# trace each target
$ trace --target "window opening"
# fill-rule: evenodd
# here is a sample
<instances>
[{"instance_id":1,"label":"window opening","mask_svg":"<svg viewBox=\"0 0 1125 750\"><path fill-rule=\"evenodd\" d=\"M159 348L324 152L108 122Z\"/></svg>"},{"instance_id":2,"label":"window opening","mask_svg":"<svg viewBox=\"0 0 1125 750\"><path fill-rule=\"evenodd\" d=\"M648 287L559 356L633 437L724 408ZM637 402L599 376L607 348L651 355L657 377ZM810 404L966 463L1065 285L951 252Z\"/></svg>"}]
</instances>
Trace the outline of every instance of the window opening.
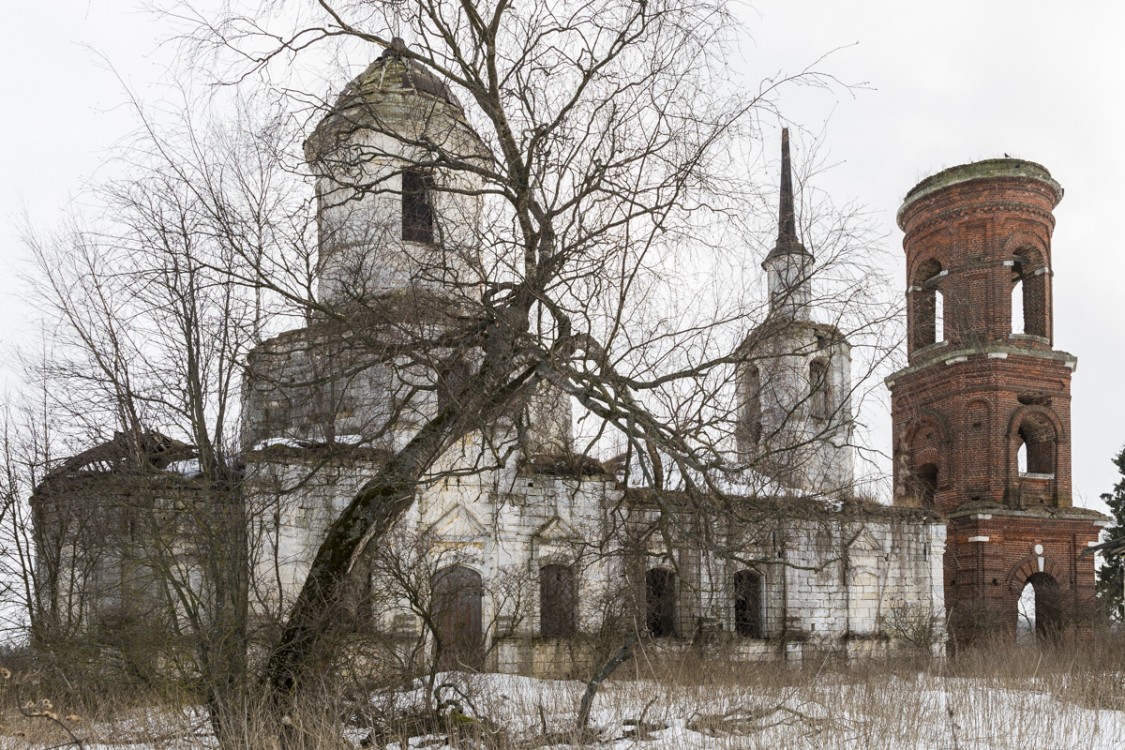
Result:
<instances>
[{"instance_id":1,"label":"window opening","mask_svg":"<svg viewBox=\"0 0 1125 750\"><path fill-rule=\"evenodd\" d=\"M443 669L467 668L479 669L483 666L484 648L482 617L483 581L479 573L466 567L458 565L442 569L432 577L432 605L436 636L440 642L441 650L439 663Z\"/></svg>"},{"instance_id":2,"label":"window opening","mask_svg":"<svg viewBox=\"0 0 1125 750\"><path fill-rule=\"evenodd\" d=\"M940 289L933 290L934 304L934 319L933 323L934 337L935 342L940 342L945 341L944 322L944 295Z\"/></svg>"},{"instance_id":3,"label":"window opening","mask_svg":"<svg viewBox=\"0 0 1125 750\"><path fill-rule=\"evenodd\" d=\"M1026 329L1026 323L1024 305L1024 298L1025 290L1023 280L1021 276L1017 276L1013 284L1011 299L1011 308L1012 334L1020 335L1025 333Z\"/></svg>"},{"instance_id":4,"label":"window opening","mask_svg":"<svg viewBox=\"0 0 1125 750\"><path fill-rule=\"evenodd\" d=\"M744 381L744 425L745 435L751 445L757 445L761 439L762 421L761 396L761 381L760 370L752 365L745 370Z\"/></svg>"},{"instance_id":5,"label":"window opening","mask_svg":"<svg viewBox=\"0 0 1125 750\"><path fill-rule=\"evenodd\" d=\"M931 345L938 341L944 340L944 302L941 292L938 288L937 283L942 271L941 263L932 259L921 264L913 275L909 295L911 324L912 328L911 334L912 350Z\"/></svg>"},{"instance_id":6,"label":"window opening","mask_svg":"<svg viewBox=\"0 0 1125 750\"><path fill-rule=\"evenodd\" d=\"M646 629L653 637L673 637L676 633L676 577L672 571L656 568L646 572Z\"/></svg>"},{"instance_id":7,"label":"window opening","mask_svg":"<svg viewBox=\"0 0 1125 750\"><path fill-rule=\"evenodd\" d=\"M824 360L819 359L810 362L809 369L810 395L810 413L813 418L823 420L828 418L831 412L828 363Z\"/></svg>"},{"instance_id":8,"label":"window opening","mask_svg":"<svg viewBox=\"0 0 1125 750\"><path fill-rule=\"evenodd\" d=\"M434 240L432 198L432 178L427 174L417 170L404 170L402 174L402 240L431 244Z\"/></svg>"},{"instance_id":9,"label":"window opening","mask_svg":"<svg viewBox=\"0 0 1125 750\"><path fill-rule=\"evenodd\" d=\"M1017 470L1022 474L1032 474L1053 475L1055 471L1056 437L1053 425L1043 415L1030 415L1021 422L1017 435L1019 443L1017 447Z\"/></svg>"},{"instance_id":10,"label":"window opening","mask_svg":"<svg viewBox=\"0 0 1125 750\"><path fill-rule=\"evenodd\" d=\"M1026 256L1016 256L1013 264L1012 315L1012 333L1049 337L1047 308L1050 272L1047 267Z\"/></svg>"},{"instance_id":11,"label":"window opening","mask_svg":"<svg viewBox=\"0 0 1125 750\"><path fill-rule=\"evenodd\" d=\"M567 637L576 633L576 611L577 597L576 576L572 567L563 565L548 565L540 568L539 576L540 582L540 632L543 637Z\"/></svg>"},{"instance_id":12,"label":"window opening","mask_svg":"<svg viewBox=\"0 0 1125 750\"><path fill-rule=\"evenodd\" d=\"M439 364L437 375L437 406L439 412L457 402L463 397L466 384L472 376L472 366L465 357L455 355Z\"/></svg>"},{"instance_id":13,"label":"window opening","mask_svg":"<svg viewBox=\"0 0 1125 750\"><path fill-rule=\"evenodd\" d=\"M738 635L751 638L763 638L762 578L757 572L749 570L742 570L734 574L734 619L735 631Z\"/></svg>"}]
</instances>

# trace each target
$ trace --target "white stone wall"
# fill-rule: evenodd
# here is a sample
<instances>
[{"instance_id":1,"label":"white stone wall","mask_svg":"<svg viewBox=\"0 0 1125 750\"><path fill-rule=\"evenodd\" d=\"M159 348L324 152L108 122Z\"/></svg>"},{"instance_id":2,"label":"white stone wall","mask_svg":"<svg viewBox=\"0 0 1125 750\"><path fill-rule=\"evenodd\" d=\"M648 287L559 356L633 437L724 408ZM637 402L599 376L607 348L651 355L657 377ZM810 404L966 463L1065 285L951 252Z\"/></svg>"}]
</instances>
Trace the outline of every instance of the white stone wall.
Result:
<instances>
[{"instance_id":1,"label":"white stone wall","mask_svg":"<svg viewBox=\"0 0 1125 750\"><path fill-rule=\"evenodd\" d=\"M643 571L654 566L675 569L679 583L679 637L690 640L705 630L733 648L743 658L791 658L807 648L879 652L927 645L917 628L928 622L930 647L938 649L942 643L944 525L914 510L877 508L867 517L822 506L768 519L769 533L756 529L734 560L683 542L669 549L663 535L651 535L639 560L625 541L629 501L612 480L564 478L520 473L513 464L479 474L445 477L424 491L391 538L405 557L418 554L419 542L427 559L414 563L432 572L454 563L476 570L484 580L482 623L492 646L490 667L512 671L551 671L547 663L563 654L573 666L576 647L540 639L538 568L551 564L573 565L578 575L578 649L602 628L606 612L625 613L635 626L644 627ZM321 468L309 479L310 462L263 457L250 463L256 508L255 584L260 612L277 612L295 596L326 526L377 466L372 462ZM763 576L762 640L735 637L733 574L747 567ZM423 632L405 597L395 601L381 600L373 627L416 639ZM461 464L480 448L469 439L447 465ZM631 513L657 521L652 510ZM285 486L301 488L289 494L276 493ZM785 642L803 645L786 652ZM666 524L675 538L678 525Z\"/></svg>"},{"instance_id":2,"label":"white stone wall","mask_svg":"<svg viewBox=\"0 0 1125 750\"><path fill-rule=\"evenodd\" d=\"M352 82L306 144L306 156L316 176L320 240L318 270L320 298L331 304L345 304L391 291L430 289L457 296L455 290L473 288L479 264L482 200L480 179L469 170L443 168L443 163L485 161L485 152L457 103L433 92L422 93L402 84L408 76L419 82L429 75L412 66L409 73L400 59L383 57ZM422 170L433 183L434 244L404 241L402 237L402 169Z\"/></svg>"},{"instance_id":3,"label":"white stone wall","mask_svg":"<svg viewBox=\"0 0 1125 750\"><path fill-rule=\"evenodd\" d=\"M854 461L850 347L833 327L804 321L779 320L770 322L748 337L741 350L743 373L749 366L757 369L757 393L751 393L750 379L741 374L738 398L744 403L755 401L760 413L752 416L745 407L739 411L740 420L758 419L757 441L749 439L751 431L743 425L738 431L740 458L757 470L772 476L783 485L806 493L838 495L850 493L854 480ZM820 404L813 392L810 369L813 362L823 362L827 367L827 404Z\"/></svg>"}]
</instances>

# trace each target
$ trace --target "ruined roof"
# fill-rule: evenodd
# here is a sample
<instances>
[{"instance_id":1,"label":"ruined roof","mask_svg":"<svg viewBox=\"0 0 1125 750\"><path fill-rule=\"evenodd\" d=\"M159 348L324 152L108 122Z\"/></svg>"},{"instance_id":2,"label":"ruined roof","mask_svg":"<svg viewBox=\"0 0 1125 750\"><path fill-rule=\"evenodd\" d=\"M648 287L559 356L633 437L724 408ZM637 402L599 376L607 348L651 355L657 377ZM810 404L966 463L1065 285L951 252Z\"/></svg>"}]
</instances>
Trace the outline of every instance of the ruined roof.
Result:
<instances>
[{"instance_id":1,"label":"ruined roof","mask_svg":"<svg viewBox=\"0 0 1125 750\"><path fill-rule=\"evenodd\" d=\"M49 471L34 488L30 500L33 506L66 496L87 504L97 504L95 498L119 495L127 496L143 485L136 482L159 481L166 488L174 486L187 487L199 475L196 447L153 431L144 431L139 436L118 432L110 439L66 459Z\"/></svg>"},{"instance_id":2,"label":"ruined roof","mask_svg":"<svg viewBox=\"0 0 1125 750\"><path fill-rule=\"evenodd\" d=\"M113 438L67 459L51 472L48 477L86 473L107 473L140 466L163 469L173 462L194 458L196 454L194 447L154 431L145 431L136 438L118 431Z\"/></svg>"},{"instance_id":3,"label":"ruined roof","mask_svg":"<svg viewBox=\"0 0 1125 750\"><path fill-rule=\"evenodd\" d=\"M401 118L426 120L436 108L442 109L456 121L466 123L463 108L446 83L420 63L410 58L406 43L396 36L388 48L359 75L345 86L305 144L306 157L310 159L325 146L339 145L332 138L345 137L354 130L377 123L376 130L396 131L396 124Z\"/></svg>"},{"instance_id":4,"label":"ruined roof","mask_svg":"<svg viewBox=\"0 0 1125 750\"><path fill-rule=\"evenodd\" d=\"M904 212L912 205L931 195L954 185L976 180L1003 179L1016 179L1031 180L1046 184L1054 192L1056 204L1062 198L1064 190L1045 167L1037 163L1013 158L995 158L955 166L941 171L921 181L906 194L904 201L897 214L897 218L900 228Z\"/></svg>"}]
</instances>

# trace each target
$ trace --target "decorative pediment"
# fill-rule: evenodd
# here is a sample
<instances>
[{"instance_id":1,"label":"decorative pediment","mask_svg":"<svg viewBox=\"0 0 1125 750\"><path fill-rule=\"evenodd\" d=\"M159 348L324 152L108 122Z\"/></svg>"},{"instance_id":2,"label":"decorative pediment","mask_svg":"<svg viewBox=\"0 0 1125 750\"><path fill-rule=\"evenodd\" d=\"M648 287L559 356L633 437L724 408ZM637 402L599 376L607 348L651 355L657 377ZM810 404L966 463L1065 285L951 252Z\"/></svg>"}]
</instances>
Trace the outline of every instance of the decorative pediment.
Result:
<instances>
[{"instance_id":1,"label":"decorative pediment","mask_svg":"<svg viewBox=\"0 0 1125 750\"><path fill-rule=\"evenodd\" d=\"M863 528L851 543L849 549L852 555L883 555L886 551L884 543L874 537L869 528Z\"/></svg>"},{"instance_id":2,"label":"decorative pediment","mask_svg":"<svg viewBox=\"0 0 1125 750\"><path fill-rule=\"evenodd\" d=\"M535 532L535 539L541 543L549 544L565 543L577 541L582 538L571 525L556 515Z\"/></svg>"},{"instance_id":3,"label":"decorative pediment","mask_svg":"<svg viewBox=\"0 0 1125 750\"><path fill-rule=\"evenodd\" d=\"M457 504L449 510L426 530L427 535L442 541L453 541L472 542L485 540L489 535L488 529L467 509L462 504Z\"/></svg>"}]
</instances>

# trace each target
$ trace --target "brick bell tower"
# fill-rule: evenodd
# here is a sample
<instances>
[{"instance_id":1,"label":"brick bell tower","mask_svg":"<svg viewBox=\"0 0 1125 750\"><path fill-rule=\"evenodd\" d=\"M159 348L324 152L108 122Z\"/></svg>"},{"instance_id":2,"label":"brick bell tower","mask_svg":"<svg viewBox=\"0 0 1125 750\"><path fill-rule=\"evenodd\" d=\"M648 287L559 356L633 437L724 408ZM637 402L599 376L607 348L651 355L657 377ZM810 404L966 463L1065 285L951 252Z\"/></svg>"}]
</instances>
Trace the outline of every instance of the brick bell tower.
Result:
<instances>
[{"instance_id":1,"label":"brick bell tower","mask_svg":"<svg viewBox=\"0 0 1125 750\"><path fill-rule=\"evenodd\" d=\"M1042 165L1014 159L994 159L949 168L922 181L908 193L898 214L907 264L908 366L887 378L892 400L895 505L932 507L948 518L948 540L945 557L945 598L953 645L964 644L985 634L1015 636L1019 597L1029 583L1035 591L1035 629L1041 637L1068 631L1090 614L1094 593L1094 557L1080 555L1099 538L1101 514L1072 506L1070 466L1070 380L1077 358L1052 347L1051 237L1055 221L1052 212L1064 191Z\"/></svg>"}]
</instances>

